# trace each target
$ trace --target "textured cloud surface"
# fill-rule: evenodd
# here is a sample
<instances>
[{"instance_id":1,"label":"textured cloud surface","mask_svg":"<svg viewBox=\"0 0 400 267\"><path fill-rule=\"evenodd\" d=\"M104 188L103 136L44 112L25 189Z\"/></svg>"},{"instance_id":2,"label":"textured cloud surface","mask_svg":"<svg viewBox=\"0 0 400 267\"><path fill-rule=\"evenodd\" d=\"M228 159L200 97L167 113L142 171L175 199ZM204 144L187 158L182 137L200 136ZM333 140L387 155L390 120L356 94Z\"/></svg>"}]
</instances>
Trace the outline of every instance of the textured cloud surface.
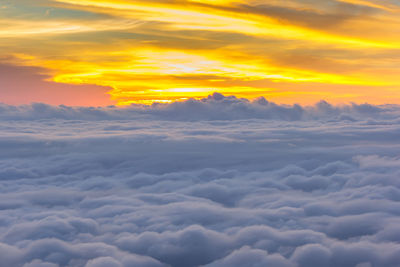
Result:
<instances>
[{"instance_id":1,"label":"textured cloud surface","mask_svg":"<svg viewBox=\"0 0 400 267\"><path fill-rule=\"evenodd\" d=\"M322 102L313 107L281 106L260 99L254 102L215 94L206 99L165 105L133 106L126 108L74 108L36 104L25 106L0 105L0 266L48 267L61 266L174 266L178 267L205 266L399 266L400 260L400 144L400 106L353 105L338 107Z\"/></svg>"}]
</instances>

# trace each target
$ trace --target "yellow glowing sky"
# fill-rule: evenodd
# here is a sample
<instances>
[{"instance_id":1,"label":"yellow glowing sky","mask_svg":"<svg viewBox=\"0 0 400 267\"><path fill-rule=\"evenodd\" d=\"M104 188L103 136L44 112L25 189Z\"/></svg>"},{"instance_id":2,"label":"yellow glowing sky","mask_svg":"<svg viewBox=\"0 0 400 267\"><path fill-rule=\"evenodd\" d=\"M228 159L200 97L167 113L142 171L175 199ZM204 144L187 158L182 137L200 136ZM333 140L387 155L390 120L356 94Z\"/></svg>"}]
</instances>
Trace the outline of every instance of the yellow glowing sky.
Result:
<instances>
[{"instance_id":1,"label":"yellow glowing sky","mask_svg":"<svg viewBox=\"0 0 400 267\"><path fill-rule=\"evenodd\" d=\"M10 66L24 66L39 69L45 81L63 84L107 87L110 101L119 104L162 102L203 97L215 91L250 98L262 96L279 103L293 103L310 104L322 99L335 103L353 102L386 103L400 103L400 2L396 0L240 0L233 1L217 0L141 0L0 0L0 63ZM87 94L84 104L95 104ZM4 103L12 91L3 91ZM8 71L5 66L1 71ZM30 90L35 90L34 84Z\"/></svg>"}]
</instances>

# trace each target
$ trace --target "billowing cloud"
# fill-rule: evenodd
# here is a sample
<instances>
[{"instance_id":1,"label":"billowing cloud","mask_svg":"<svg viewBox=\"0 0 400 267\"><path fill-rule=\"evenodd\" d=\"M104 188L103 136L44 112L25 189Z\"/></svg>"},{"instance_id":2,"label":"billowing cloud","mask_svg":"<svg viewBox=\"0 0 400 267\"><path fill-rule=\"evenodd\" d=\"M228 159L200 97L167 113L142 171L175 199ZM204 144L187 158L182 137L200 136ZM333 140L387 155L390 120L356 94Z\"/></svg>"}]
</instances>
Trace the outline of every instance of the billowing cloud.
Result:
<instances>
[{"instance_id":1,"label":"billowing cloud","mask_svg":"<svg viewBox=\"0 0 400 267\"><path fill-rule=\"evenodd\" d=\"M75 108L42 104L19 106L1 105L0 112L0 266L186 266L398 266L400 251L399 236L400 184L398 180L400 112L399 106L350 105L336 106L323 102L313 106L282 106L260 99L254 102L243 99L215 94L208 98L164 105L96 108Z\"/></svg>"},{"instance_id":2,"label":"billowing cloud","mask_svg":"<svg viewBox=\"0 0 400 267\"><path fill-rule=\"evenodd\" d=\"M301 106L297 104L291 105L280 105L269 101L262 97L251 100L244 98L239 98L233 95L229 96L216 92L200 100L192 99L180 102L174 102L169 104L155 103L149 105L133 104L124 108L120 108L115 106L101 107L73 107L62 105L58 106L54 106L42 103L35 103L28 105L15 106L4 104L0 104L0 118L7 120L22 120L27 119L31 120L44 119L65 119L72 120L76 119L95 120L130 120L134 118L147 118L167 120L182 121L221 120L256 119L261 119L295 121L319 119L324 120L334 120L355 121L359 119L372 119L370 120L391 119L396 120L399 114L397 105L384 105L376 106L368 104L357 104L334 106L323 100L312 106Z\"/></svg>"}]
</instances>

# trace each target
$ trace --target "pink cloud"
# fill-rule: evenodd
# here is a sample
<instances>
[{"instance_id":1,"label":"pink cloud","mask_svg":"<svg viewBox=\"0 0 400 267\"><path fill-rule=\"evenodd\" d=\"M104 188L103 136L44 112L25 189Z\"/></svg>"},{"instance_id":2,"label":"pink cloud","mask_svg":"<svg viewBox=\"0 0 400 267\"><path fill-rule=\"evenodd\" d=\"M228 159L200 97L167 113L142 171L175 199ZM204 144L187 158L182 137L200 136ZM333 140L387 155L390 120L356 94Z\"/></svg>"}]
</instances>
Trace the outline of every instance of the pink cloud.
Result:
<instances>
[{"instance_id":1,"label":"pink cloud","mask_svg":"<svg viewBox=\"0 0 400 267\"><path fill-rule=\"evenodd\" d=\"M73 106L105 106L115 104L107 93L113 88L89 84L85 85L77 85L58 83L46 81L49 76L42 74L44 70L38 67L19 66L8 64L0 63L0 102L16 105L27 104L34 102L41 102L56 105L63 104Z\"/></svg>"}]
</instances>

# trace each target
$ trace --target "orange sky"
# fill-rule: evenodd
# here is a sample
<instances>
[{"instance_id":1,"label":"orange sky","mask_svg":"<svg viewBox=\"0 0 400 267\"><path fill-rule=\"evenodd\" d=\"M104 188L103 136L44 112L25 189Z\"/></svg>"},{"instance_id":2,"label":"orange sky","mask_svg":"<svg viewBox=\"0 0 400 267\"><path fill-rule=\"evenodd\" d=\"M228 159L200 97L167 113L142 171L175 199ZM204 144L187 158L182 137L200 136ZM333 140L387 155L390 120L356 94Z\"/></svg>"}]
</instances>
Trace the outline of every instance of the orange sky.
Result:
<instances>
[{"instance_id":1,"label":"orange sky","mask_svg":"<svg viewBox=\"0 0 400 267\"><path fill-rule=\"evenodd\" d=\"M15 104L34 102L74 105L97 105L145 103L203 97L215 91L250 98L262 96L279 103L293 103L310 104L322 99L333 103L366 102L378 104L385 103L400 103L400 3L395 0L239 0L235 1L217 0L177 0L173 1L161 0L0 0L0 102Z\"/></svg>"}]
</instances>

